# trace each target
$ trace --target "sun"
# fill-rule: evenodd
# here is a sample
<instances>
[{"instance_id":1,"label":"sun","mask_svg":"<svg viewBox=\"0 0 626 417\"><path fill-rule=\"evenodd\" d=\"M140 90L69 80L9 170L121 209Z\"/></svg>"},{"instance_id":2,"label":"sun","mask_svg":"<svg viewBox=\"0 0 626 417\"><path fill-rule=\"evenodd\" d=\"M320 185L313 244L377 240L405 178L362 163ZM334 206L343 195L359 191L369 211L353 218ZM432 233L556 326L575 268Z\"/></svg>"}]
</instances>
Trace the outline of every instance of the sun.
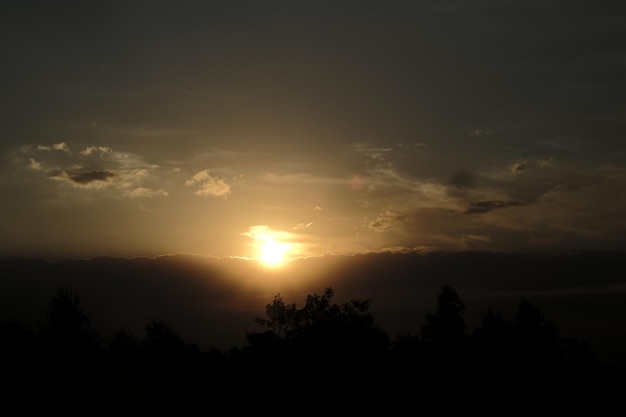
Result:
<instances>
[{"instance_id":1,"label":"sun","mask_svg":"<svg viewBox=\"0 0 626 417\"><path fill-rule=\"evenodd\" d=\"M288 250L288 245L285 243L278 242L268 236L266 236L263 243L260 246L260 259L263 263L274 266L279 265L284 262L285 255Z\"/></svg>"},{"instance_id":2,"label":"sun","mask_svg":"<svg viewBox=\"0 0 626 417\"><path fill-rule=\"evenodd\" d=\"M284 231L278 231L270 229L267 225L256 225L250 227L248 231L241 234L254 240L250 245L254 253L253 259L269 267L277 267L282 266L292 260L299 250L299 243L295 242L296 237L294 234Z\"/></svg>"}]
</instances>

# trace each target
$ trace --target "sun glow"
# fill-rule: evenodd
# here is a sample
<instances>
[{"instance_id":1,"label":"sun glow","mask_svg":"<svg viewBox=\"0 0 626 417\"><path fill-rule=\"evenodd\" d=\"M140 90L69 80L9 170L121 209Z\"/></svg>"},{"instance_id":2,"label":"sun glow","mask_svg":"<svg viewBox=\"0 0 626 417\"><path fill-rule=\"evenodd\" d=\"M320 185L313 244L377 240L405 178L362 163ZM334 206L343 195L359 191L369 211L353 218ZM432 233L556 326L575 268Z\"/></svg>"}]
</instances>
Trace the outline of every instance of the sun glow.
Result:
<instances>
[{"instance_id":1,"label":"sun glow","mask_svg":"<svg viewBox=\"0 0 626 417\"><path fill-rule=\"evenodd\" d=\"M263 242L260 247L260 260L265 263L269 265L276 265L280 264L284 261L284 257L288 249L288 245L284 243L278 242L269 236L265 236Z\"/></svg>"},{"instance_id":2,"label":"sun glow","mask_svg":"<svg viewBox=\"0 0 626 417\"><path fill-rule=\"evenodd\" d=\"M275 267L284 265L301 254L301 245L297 241L297 236L290 232L273 230L265 225L256 225L251 227L248 231L242 234L252 239L250 246L253 252L253 258L267 266Z\"/></svg>"}]
</instances>

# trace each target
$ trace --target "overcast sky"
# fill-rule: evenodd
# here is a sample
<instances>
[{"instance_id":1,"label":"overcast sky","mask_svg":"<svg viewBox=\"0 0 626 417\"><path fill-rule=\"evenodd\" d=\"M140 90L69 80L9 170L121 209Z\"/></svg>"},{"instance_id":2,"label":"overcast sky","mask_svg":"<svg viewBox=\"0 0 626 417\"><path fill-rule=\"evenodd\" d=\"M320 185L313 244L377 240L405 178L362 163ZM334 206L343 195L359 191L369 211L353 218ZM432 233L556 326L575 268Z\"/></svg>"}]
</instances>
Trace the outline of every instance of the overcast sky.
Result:
<instances>
[{"instance_id":1,"label":"overcast sky","mask_svg":"<svg viewBox=\"0 0 626 417\"><path fill-rule=\"evenodd\" d=\"M56 257L127 256L193 253L221 256L255 257L258 238L265 235L289 244L290 256L311 256L329 253L441 250L556 251L575 249L626 249L626 3L611 1L434 0L430 1L5 1L0 2L0 159L0 254Z\"/></svg>"}]
</instances>

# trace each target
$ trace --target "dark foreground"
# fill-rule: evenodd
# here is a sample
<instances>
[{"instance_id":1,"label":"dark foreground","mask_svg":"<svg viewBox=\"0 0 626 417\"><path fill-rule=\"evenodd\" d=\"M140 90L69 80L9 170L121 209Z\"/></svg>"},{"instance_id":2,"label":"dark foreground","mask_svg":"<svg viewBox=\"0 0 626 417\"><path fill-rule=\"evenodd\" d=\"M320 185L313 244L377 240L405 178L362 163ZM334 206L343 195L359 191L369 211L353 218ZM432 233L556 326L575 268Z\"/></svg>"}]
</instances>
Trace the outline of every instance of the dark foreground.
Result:
<instances>
[{"instance_id":1,"label":"dark foreground","mask_svg":"<svg viewBox=\"0 0 626 417\"><path fill-rule=\"evenodd\" d=\"M334 290L328 286L322 294L308 294L302 308L284 302L278 294L267 304L265 316L256 318L259 331L245 333L245 345L227 350L204 348L184 340L163 319L151 319L140 336L120 327L112 339L105 342L91 326L89 317L81 310L79 294L62 287L48 305L46 316L34 327L15 321L5 322L0 330L1 361L3 382L2 403L6 410L59 412L86 415L127 412L230 413L252 411L306 414L350 412L418 413L423 412L477 411L502 414L521 410L562 412L591 410L597 413L618 404L626 386L624 369L599 363L584 340L560 337L559 330L535 305L522 299L510 320L490 309L484 312L482 323L471 332L466 328L464 299L452 287L442 286L434 310L426 316L422 327L416 334L399 334L393 339L378 326L370 310L370 300L355 300L339 304L333 301Z\"/></svg>"}]
</instances>

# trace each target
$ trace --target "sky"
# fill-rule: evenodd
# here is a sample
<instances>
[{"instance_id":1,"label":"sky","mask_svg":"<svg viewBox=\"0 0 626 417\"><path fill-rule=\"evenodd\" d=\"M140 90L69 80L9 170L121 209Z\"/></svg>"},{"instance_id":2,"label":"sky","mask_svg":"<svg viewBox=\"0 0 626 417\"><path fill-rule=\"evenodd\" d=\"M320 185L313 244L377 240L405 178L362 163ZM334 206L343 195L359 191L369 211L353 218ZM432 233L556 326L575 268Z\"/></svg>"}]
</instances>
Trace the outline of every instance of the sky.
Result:
<instances>
[{"instance_id":1,"label":"sky","mask_svg":"<svg viewBox=\"0 0 626 417\"><path fill-rule=\"evenodd\" d=\"M626 4L612 1L450 0L426 1L71 1L3 0L0 4L0 201L0 256L36 256L50 258L109 256L152 256L175 253L250 258L264 257L263 248L278 247L267 259L389 251L522 251L545 252L584 249L626 249Z\"/></svg>"}]
</instances>

